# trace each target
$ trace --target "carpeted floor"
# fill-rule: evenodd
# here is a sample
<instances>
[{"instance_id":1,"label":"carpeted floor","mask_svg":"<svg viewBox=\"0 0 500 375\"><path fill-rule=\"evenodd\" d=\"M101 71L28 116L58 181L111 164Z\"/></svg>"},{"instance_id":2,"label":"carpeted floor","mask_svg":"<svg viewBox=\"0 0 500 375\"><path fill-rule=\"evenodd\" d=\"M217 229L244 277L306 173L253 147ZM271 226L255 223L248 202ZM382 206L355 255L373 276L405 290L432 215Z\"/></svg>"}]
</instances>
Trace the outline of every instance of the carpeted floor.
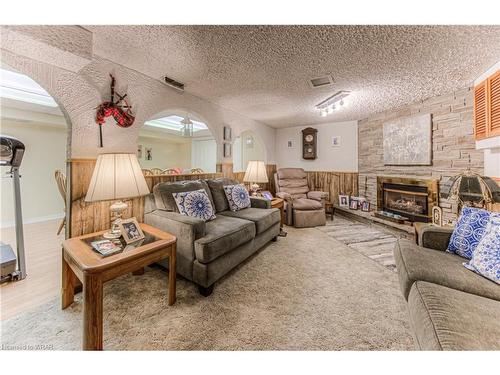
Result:
<instances>
[{"instance_id":1,"label":"carpeted floor","mask_svg":"<svg viewBox=\"0 0 500 375\"><path fill-rule=\"evenodd\" d=\"M108 350L134 349L139 350L332 350L397 350L414 349L404 301L399 290L396 274L388 269L314 228L306 229L287 228L288 236L268 245L217 284L213 294L207 298L200 296L194 285L182 279L178 281L176 305L168 307L166 295L167 274L159 269L150 269L142 276L127 275L105 284L104 311L104 348ZM61 311L59 299L1 323L1 343L3 348L44 345L54 349L81 349L82 305L80 293L70 308Z\"/></svg>"}]
</instances>

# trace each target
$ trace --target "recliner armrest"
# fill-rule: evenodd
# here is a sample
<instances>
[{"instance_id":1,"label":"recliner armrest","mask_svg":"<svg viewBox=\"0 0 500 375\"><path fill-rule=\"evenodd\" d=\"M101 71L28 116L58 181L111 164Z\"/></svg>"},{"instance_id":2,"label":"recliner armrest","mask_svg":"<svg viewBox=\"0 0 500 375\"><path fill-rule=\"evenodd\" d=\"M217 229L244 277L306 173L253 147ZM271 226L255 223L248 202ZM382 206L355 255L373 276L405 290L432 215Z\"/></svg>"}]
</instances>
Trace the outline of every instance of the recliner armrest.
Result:
<instances>
[{"instance_id":1,"label":"recliner armrest","mask_svg":"<svg viewBox=\"0 0 500 375\"><path fill-rule=\"evenodd\" d=\"M277 192L276 195L277 197L286 200L284 201L289 201L291 202L293 198L292 197L289 193L283 192Z\"/></svg>"},{"instance_id":2,"label":"recliner armrest","mask_svg":"<svg viewBox=\"0 0 500 375\"><path fill-rule=\"evenodd\" d=\"M319 201L325 200L327 199L329 194L327 192L319 191L309 191L307 194L307 198Z\"/></svg>"},{"instance_id":3,"label":"recliner armrest","mask_svg":"<svg viewBox=\"0 0 500 375\"><path fill-rule=\"evenodd\" d=\"M250 197L251 205L252 208L256 208L267 209L271 208L271 201L264 198L256 197Z\"/></svg>"},{"instance_id":4,"label":"recliner armrest","mask_svg":"<svg viewBox=\"0 0 500 375\"><path fill-rule=\"evenodd\" d=\"M449 227L427 226L423 227L419 234L418 242L420 246L431 249L445 251L447 248L454 228Z\"/></svg>"}]
</instances>

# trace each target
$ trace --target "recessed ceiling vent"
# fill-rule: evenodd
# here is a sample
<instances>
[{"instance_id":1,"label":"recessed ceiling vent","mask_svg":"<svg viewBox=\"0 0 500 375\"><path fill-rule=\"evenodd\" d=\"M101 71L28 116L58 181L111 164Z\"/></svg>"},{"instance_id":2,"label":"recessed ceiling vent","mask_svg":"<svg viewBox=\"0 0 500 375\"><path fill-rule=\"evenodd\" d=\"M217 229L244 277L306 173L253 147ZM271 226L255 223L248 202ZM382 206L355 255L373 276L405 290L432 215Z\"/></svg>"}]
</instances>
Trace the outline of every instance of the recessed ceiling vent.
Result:
<instances>
[{"instance_id":1,"label":"recessed ceiling vent","mask_svg":"<svg viewBox=\"0 0 500 375\"><path fill-rule=\"evenodd\" d=\"M329 86L333 84L333 79L331 75L326 75L324 76L318 77L311 79L310 79L309 83L312 88L319 88Z\"/></svg>"},{"instance_id":2,"label":"recessed ceiling vent","mask_svg":"<svg viewBox=\"0 0 500 375\"><path fill-rule=\"evenodd\" d=\"M163 82L167 85L180 91L184 91L184 84L173 79L167 76L164 76L163 78Z\"/></svg>"}]
</instances>

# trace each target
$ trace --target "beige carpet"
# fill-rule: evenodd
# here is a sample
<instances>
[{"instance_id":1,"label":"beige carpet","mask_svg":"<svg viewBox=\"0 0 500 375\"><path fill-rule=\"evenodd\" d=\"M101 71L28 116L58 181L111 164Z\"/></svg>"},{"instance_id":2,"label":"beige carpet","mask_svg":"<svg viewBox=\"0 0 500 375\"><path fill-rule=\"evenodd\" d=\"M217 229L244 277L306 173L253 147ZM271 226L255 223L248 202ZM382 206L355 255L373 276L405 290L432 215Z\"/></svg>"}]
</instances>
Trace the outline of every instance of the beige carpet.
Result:
<instances>
[{"instance_id":1,"label":"beige carpet","mask_svg":"<svg viewBox=\"0 0 500 375\"><path fill-rule=\"evenodd\" d=\"M105 284L104 315L104 347L108 350L134 349L139 350L361 350L413 349L413 345L403 298L399 290L395 273L316 229L300 229L288 228L288 236L268 245L218 283L212 296L205 298L199 295L194 285L182 279L178 281L177 302L172 308L167 305L166 291L167 275L161 270L151 269L142 276L127 275ZM58 299L1 323L1 343L3 348L44 345L54 349L81 349L82 307L80 293L72 307L62 311Z\"/></svg>"}]
</instances>

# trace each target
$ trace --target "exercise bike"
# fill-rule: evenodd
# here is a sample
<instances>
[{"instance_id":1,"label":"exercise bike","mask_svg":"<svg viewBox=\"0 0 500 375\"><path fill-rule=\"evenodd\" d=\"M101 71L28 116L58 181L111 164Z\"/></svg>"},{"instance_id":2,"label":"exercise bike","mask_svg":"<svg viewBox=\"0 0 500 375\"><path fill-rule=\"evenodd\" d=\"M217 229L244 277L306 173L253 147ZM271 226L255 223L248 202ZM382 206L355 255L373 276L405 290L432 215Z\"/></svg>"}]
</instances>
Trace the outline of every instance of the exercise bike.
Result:
<instances>
[{"instance_id":1,"label":"exercise bike","mask_svg":"<svg viewBox=\"0 0 500 375\"><path fill-rule=\"evenodd\" d=\"M11 245L5 244L0 242L0 283L8 281L15 281L24 279L26 275L25 253L21 202L19 169L25 151L25 147L23 143L15 138L8 136L0 135L0 166L10 166L11 168L6 177L12 179L13 183L15 214L16 239L17 251L14 252Z\"/></svg>"}]
</instances>

